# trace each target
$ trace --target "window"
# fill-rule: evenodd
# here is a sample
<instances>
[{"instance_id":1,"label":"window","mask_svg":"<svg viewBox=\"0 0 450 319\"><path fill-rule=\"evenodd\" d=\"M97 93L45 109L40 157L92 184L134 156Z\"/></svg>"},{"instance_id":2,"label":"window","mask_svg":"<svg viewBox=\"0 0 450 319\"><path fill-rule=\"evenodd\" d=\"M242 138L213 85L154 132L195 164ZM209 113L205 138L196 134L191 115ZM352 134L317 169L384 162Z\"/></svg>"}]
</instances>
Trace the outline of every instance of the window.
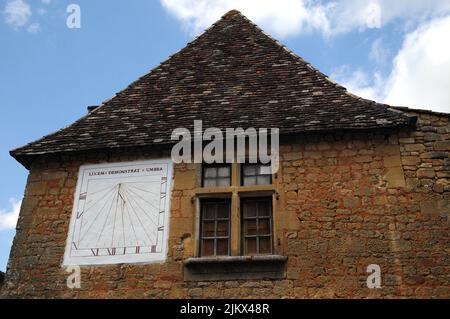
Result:
<instances>
[{"instance_id":1,"label":"window","mask_svg":"<svg viewBox=\"0 0 450 319\"><path fill-rule=\"evenodd\" d=\"M202 187L196 189L199 219L198 245L195 252L198 257L217 256L235 256L275 254L277 247L273 245L274 240L273 219L273 200L276 200L275 188L272 182L272 176L271 165L257 164L245 164L233 163L231 164L203 164L202 169Z\"/></svg>"},{"instance_id":2,"label":"window","mask_svg":"<svg viewBox=\"0 0 450 319\"><path fill-rule=\"evenodd\" d=\"M268 185L272 183L272 175L271 168L270 164L265 165L261 164L242 164L242 185L245 186L264 185Z\"/></svg>"},{"instance_id":3,"label":"window","mask_svg":"<svg viewBox=\"0 0 450 319\"><path fill-rule=\"evenodd\" d=\"M201 256L222 256L230 254L230 240L229 242L230 234L230 201L225 199L217 200L206 200L202 201L201 212L200 243L200 250Z\"/></svg>"},{"instance_id":4,"label":"window","mask_svg":"<svg viewBox=\"0 0 450 319\"><path fill-rule=\"evenodd\" d=\"M183 274L186 281L191 281L259 279L282 279L286 277L287 257L280 255L282 241L277 239L276 223L277 209L276 201L278 197L276 191L276 183L272 183L272 175L275 180L278 175L272 174L270 165L252 164L242 164L234 162L229 165L223 164L203 165L201 174L198 174L197 186L194 191L197 222L195 237L197 244L194 248L193 256L183 260L184 268ZM223 187L216 186L228 185Z\"/></svg>"},{"instance_id":5,"label":"window","mask_svg":"<svg viewBox=\"0 0 450 319\"><path fill-rule=\"evenodd\" d=\"M213 164L211 165L203 165L202 184L203 187L223 187L230 186L231 182L231 166L227 164Z\"/></svg>"},{"instance_id":6,"label":"window","mask_svg":"<svg viewBox=\"0 0 450 319\"><path fill-rule=\"evenodd\" d=\"M244 199L242 202L242 249L244 255L271 254L272 252L272 202L271 198L259 198L255 199Z\"/></svg>"}]
</instances>

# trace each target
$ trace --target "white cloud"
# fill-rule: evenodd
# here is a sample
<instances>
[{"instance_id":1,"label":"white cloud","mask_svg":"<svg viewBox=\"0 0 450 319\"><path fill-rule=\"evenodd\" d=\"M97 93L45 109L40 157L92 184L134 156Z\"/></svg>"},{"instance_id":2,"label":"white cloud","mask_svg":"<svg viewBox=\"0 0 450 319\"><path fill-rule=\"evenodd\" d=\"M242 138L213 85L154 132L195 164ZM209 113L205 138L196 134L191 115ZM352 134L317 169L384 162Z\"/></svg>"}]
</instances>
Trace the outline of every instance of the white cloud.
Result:
<instances>
[{"instance_id":1,"label":"white cloud","mask_svg":"<svg viewBox=\"0 0 450 319\"><path fill-rule=\"evenodd\" d=\"M32 12L30 7L27 3L22 0L10 0L6 5L4 10L5 20L6 23L15 29L18 29L26 25L32 15Z\"/></svg>"},{"instance_id":2,"label":"white cloud","mask_svg":"<svg viewBox=\"0 0 450 319\"><path fill-rule=\"evenodd\" d=\"M368 28L381 28L381 5L375 2L369 2L367 6L365 7L363 11L363 15L365 16L364 23L367 27Z\"/></svg>"},{"instance_id":3,"label":"white cloud","mask_svg":"<svg viewBox=\"0 0 450 319\"><path fill-rule=\"evenodd\" d=\"M387 82L385 90L385 102L396 105L418 106L444 112L450 112L450 41L447 41L450 33L450 15L445 18L437 19L421 27L407 36L401 49L394 60L394 68Z\"/></svg>"},{"instance_id":4,"label":"white cloud","mask_svg":"<svg viewBox=\"0 0 450 319\"><path fill-rule=\"evenodd\" d=\"M15 30L23 29L28 31L30 33L36 33L41 30L40 23L29 21L33 14L33 12L30 6L26 1L22 0L9 0L6 5L3 11L5 18L5 22ZM43 15L47 12L45 8L40 8L36 10L38 15ZM51 3L51 0L42 0L42 4L43 3L47 5Z\"/></svg>"},{"instance_id":5,"label":"white cloud","mask_svg":"<svg viewBox=\"0 0 450 319\"><path fill-rule=\"evenodd\" d=\"M27 31L31 33L36 33L40 31L40 24L38 23L34 23L30 24L27 28Z\"/></svg>"},{"instance_id":6,"label":"white cloud","mask_svg":"<svg viewBox=\"0 0 450 319\"><path fill-rule=\"evenodd\" d=\"M372 77L361 70L350 72L348 67L339 68L331 76L353 93L362 97L394 105L406 106L450 113L450 41L445 40L450 33L450 16L435 19L421 26L412 32L406 35L402 47L394 59L391 73L384 78L377 72Z\"/></svg>"},{"instance_id":7,"label":"white cloud","mask_svg":"<svg viewBox=\"0 0 450 319\"><path fill-rule=\"evenodd\" d=\"M360 68L352 72L349 66L346 65L336 69L330 76L332 78L337 82L346 88L350 92L364 98L376 101L381 101L382 97L379 90L382 85L383 81L382 77L378 72L372 77Z\"/></svg>"},{"instance_id":8,"label":"white cloud","mask_svg":"<svg viewBox=\"0 0 450 319\"><path fill-rule=\"evenodd\" d=\"M236 9L274 35L280 37L287 37L307 32L316 31L327 37L356 30L380 28L396 19L404 19L406 24L417 25L418 22L450 12L450 0L430 0L426 1L420 0L353 0L324 2L319 0L184 0L159 0L165 9L183 23L184 27L192 33L197 33L207 28L229 10Z\"/></svg>"},{"instance_id":9,"label":"white cloud","mask_svg":"<svg viewBox=\"0 0 450 319\"><path fill-rule=\"evenodd\" d=\"M18 201L12 198L10 201L11 209L7 211L0 209L0 231L7 229L15 229L19 214L22 201Z\"/></svg>"},{"instance_id":10,"label":"white cloud","mask_svg":"<svg viewBox=\"0 0 450 319\"><path fill-rule=\"evenodd\" d=\"M431 18L439 16L450 12L450 1L446 0L429 0L425 1L421 0L369 0L348 0L344 1L335 1L328 7L327 16L330 22L332 34L337 34L349 32L355 30L360 30L378 28L382 27L394 20L402 20L407 25L415 26L419 23Z\"/></svg>"},{"instance_id":11,"label":"white cloud","mask_svg":"<svg viewBox=\"0 0 450 319\"><path fill-rule=\"evenodd\" d=\"M319 30L324 32L328 32L328 23L323 6L314 4L313 1L297 0L248 0L244 1L240 0L160 0L164 8L171 14L181 21L189 32L197 33L205 29L217 20L228 11L232 9L236 9L240 11L250 19L262 25L275 35L283 37L288 36L304 31Z\"/></svg>"}]
</instances>

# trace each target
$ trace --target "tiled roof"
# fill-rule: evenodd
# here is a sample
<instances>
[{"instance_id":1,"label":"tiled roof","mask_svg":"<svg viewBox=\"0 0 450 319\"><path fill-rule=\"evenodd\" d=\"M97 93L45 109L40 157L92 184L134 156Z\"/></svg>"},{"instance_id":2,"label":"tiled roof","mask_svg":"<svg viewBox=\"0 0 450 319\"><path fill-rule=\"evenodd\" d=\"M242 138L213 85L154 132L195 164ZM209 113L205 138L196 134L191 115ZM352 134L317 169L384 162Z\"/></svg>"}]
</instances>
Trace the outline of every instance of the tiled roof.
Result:
<instances>
[{"instance_id":1,"label":"tiled roof","mask_svg":"<svg viewBox=\"0 0 450 319\"><path fill-rule=\"evenodd\" d=\"M230 11L211 27L180 51L88 114L66 128L10 152L14 157L23 163L23 159L31 155L75 151L170 144L172 130L179 127L185 127L192 130L194 120L203 120L203 127L217 127L223 129L230 127L280 128L281 134L338 130L374 129L410 125L411 119L401 113L390 110L389 106L362 99L351 94L278 42L267 35L238 11Z\"/></svg>"}]
</instances>

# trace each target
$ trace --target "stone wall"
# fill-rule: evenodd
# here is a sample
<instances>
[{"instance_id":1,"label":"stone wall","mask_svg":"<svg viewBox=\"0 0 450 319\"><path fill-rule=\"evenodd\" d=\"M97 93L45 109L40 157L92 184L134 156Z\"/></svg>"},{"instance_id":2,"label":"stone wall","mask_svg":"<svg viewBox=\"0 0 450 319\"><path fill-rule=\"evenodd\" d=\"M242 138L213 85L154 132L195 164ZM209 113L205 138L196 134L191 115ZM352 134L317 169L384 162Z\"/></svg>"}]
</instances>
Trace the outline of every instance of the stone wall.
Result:
<instances>
[{"instance_id":1,"label":"stone wall","mask_svg":"<svg viewBox=\"0 0 450 319\"><path fill-rule=\"evenodd\" d=\"M5 274L4 273L0 271L0 291L2 287L4 282L5 276Z\"/></svg>"},{"instance_id":2,"label":"stone wall","mask_svg":"<svg viewBox=\"0 0 450 319\"><path fill-rule=\"evenodd\" d=\"M274 181L279 196L276 205L275 216L277 223L278 251L288 257L286 278L282 280L252 280L200 282L183 282L183 260L193 254L193 236L196 223L193 198L197 177L196 165L176 164L171 206L168 261L163 264L140 265L132 264L82 268L81 289L70 290L66 286L67 273L61 268L79 166L86 163L125 161L163 156L149 152L136 152L74 156L64 156L58 160L46 158L36 161L31 169L8 267L6 282L2 294L9 297L166 298L273 298L288 297L292 298L437 297L449 298L450 268L449 258L450 170L450 127L448 117L419 113L418 130L403 130L394 133L342 134L303 137L281 147L281 167ZM379 264L382 274L382 289L368 289L366 285L368 264Z\"/></svg>"}]
</instances>

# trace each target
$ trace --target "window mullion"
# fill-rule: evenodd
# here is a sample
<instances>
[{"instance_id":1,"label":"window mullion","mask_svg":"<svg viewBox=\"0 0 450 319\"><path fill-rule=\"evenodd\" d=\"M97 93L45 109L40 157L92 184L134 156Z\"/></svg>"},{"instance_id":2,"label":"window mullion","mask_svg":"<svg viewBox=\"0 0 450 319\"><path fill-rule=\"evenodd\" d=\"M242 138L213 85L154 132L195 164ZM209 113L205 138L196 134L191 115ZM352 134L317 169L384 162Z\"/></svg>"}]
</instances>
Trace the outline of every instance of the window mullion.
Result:
<instances>
[{"instance_id":1,"label":"window mullion","mask_svg":"<svg viewBox=\"0 0 450 319\"><path fill-rule=\"evenodd\" d=\"M259 208L260 206L258 200L256 203L256 253L258 254L260 253L259 244L260 239L259 236Z\"/></svg>"},{"instance_id":2,"label":"window mullion","mask_svg":"<svg viewBox=\"0 0 450 319\"><path fill-rule=\"evenodd\" d=\"M240 227L239 198L237 192L233 192L232 196L231 211L231 217L230 221L231 231L230 237L231 243L231 255L236 256L240 255Z\"/></svg>"}]
</instances>

